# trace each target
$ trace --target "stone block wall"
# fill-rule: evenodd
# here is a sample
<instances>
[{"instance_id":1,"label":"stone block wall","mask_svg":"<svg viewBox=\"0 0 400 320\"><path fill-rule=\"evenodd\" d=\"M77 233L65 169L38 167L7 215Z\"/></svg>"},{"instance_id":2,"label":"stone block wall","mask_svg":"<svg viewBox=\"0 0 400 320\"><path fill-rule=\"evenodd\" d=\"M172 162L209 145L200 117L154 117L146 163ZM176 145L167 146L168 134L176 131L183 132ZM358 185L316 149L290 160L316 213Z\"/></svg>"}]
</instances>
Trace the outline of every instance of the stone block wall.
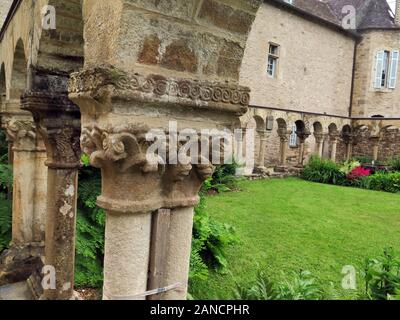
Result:
<instances>
[{"instance_id":1,"label":"stone block wall","mask_svg":"<svg viewBox=\"0 0 400 320\"><path fill-rule=\"evenodd\" d=\"M86 66L94 66L100 61L107 61L118 68L128 71L134 70L140 72L161 74L166 76L195 78L201 80L228 80L237 82L248 34L250 30L261 0L234 1L220 0L117 0L111 4L105 1L86 1L84 11L91 13L86 26ZM99 26L98 21L104 22Z\"/></svg>"},{"instance_id":2,"label":"stone block wall","mask_svg":"<svg viewBox=\"0 0 400 320\"><path fill-rule=\"evenodd\" d=\"M252 91L251 105L311 112L345 116L349 116L350 95L352 79L353 57L355 43L354 39L327 27L267 3L264 3L260 8L250 34L244 57L240 80L242 85L250 87ZM267 74L267 60L270 42L280 45L277 78L270 78Z\"/></svg>"},{"instance_id":3,"label":"stone block wall","mask_svg":"<svg viewBox=\"0 0 400 320\"><path fill-rule=\"evenodd\" d=\"M373 80L375 73L376 55L379 50L387 50L391 52L394 50L400 50L400 30L377 30L375 31L365 31L362 35L362 39L360 43L357 47L356 68L354 83L353 105L352 116L357 117L371 117L377 115L381 115L385 117L398 117L400 106L400 68L399 68L397 85L395 89L375 89L373 85Z\"/></svg>"}]
</instances>

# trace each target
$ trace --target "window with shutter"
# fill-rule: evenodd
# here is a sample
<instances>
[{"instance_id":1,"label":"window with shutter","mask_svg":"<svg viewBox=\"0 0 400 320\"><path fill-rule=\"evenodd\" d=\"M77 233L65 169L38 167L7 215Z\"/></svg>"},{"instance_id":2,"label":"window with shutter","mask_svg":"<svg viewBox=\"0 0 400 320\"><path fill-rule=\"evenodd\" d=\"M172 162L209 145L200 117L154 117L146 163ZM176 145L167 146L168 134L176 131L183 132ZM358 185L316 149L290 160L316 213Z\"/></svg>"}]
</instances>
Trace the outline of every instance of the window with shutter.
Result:
<instances>
[{"instance_id":1,"label":"window with shutter","mask_svg":"<svg viewBox=\"0 0 400 320\"><path fill-rule=\"evenodd\" d=\"M398 68L399 56L399 52L398 50L394 50L391 55L390 71L390 75L388 87L392 89L393 89L396 87Z\"/></svg>"},{"instance_id":2,"label":"window with shutter","mask_svg":"<svg viewBox=\"0 0 400 320\"><path fill-rule=\"evenodd\" d=\"M375 78L374 81L374 88L381 88L382 86L382 79L384 59L384 52L383 50L378 52L376 56Z\"/></svg>"}]
</instances>

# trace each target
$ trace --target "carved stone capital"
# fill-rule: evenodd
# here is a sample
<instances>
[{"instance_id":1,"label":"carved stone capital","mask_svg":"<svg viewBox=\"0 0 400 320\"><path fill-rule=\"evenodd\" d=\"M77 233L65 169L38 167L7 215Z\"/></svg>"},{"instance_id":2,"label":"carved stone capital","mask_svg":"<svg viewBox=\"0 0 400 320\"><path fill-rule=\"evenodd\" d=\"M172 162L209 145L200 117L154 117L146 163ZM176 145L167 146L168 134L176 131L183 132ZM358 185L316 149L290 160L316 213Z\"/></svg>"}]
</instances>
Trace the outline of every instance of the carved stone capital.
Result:
<instances>
[{"instance_id":1,"label":"carved stone capital","mask_svg":"<svg viewBox=\"0 0 400 320\"><path fill-rule=\"evenodd\" d=\"M327 134L322 132L315 132L314 135L316 142L317 143L319 144L324 142L327 137Z\"/></svg>"},{"instance_id":2,"label":"carved stone capital","mask_svg":"<svg viewBox=\"0 0 400 320\"><path fill-rule=\"evenodd\" d=\"M82 130L81 143L82 150L90 156L90 161L93 166L101 168L104 181L102 194L98 200L98 205L109 211L123 213L135 213L153 211L162 208L189 207L197 204L199 200L198 193L203 182L213 174L214 166L206 159L200 159L194 163L185 163L171 164L171 157L168 151L170 140L160 141L159 150L166 156L148 153L149 148L153 143L146 140L147 127L143 125L129 125L116 128L101 129L97 127L86 127ZM178 151L183 147L184 143L179 142L176 147Z\"/></svg>"},{"instance_id":3,"label":"carved stone capital","mask_svg":"<svg viewBox=\"0 0 400 320\"><path fill-rule=\"evenodd\" d=\"M288 142L290 138L291 132L292 131L289 131L285 128L279 128L277 132L281 142Z\"/></svg>"},{"instance_id":4,"label":"carved stone capital","mask_svg":"<svg viewBox=\"0 0 400 320\"><path fill-rule=\"evenodd\" d=\"M297 135L300 140L301 143L304 143L308 138L311 134L311 132L309 131L300 131L295 133L297 134Z\"/></svg>"},{"instance_id":5,"label":"carved stone capital","mask_svg":"<svg viewBox=\"0 0 400 320\"><path fill-rule=\"evenodd\" d=\"M75 169L81 167L80 160L80 115L79 108L70 101L66 95L54 95L40 92L27 92L21 97L22 105L22 109L27 110L31 112L38 127L38 129L44 140L48 156L48 160L46 164L51 168L60 169Z\"/></svg>"},{"instance_id":6,"label":"carved stone capital","mask_svg":"<svg viewBox=\"0 0 400 320\"><path fill-rule=\"evenodd\" d=\"M4 119L2 126L5 129L7 140L13 144L13 149L16 151L35 151L39 150L37 138L37 129L35 124L33 120L28 118L13 117Z\"/></svg>"},{"instance_id":7,"label":"carved stone capital","mask_svg":"<svg viewBox=\"0 0 400 320\"><path fill-rule=\"evenodd\" d=\"M248 88L225 83L198 81L190 79L167 78L160 75L152 75L130 74L112 67L106 67L102 68L97 68L72 74L69 84L69 95L73 99L91 98L100 101L104 101L108 99L118 99L143 102L157 102L185 106L189 106L201 109L212 109L242 115L246 112L250 101L250 91Z\"/></svg>"}]
</instances>

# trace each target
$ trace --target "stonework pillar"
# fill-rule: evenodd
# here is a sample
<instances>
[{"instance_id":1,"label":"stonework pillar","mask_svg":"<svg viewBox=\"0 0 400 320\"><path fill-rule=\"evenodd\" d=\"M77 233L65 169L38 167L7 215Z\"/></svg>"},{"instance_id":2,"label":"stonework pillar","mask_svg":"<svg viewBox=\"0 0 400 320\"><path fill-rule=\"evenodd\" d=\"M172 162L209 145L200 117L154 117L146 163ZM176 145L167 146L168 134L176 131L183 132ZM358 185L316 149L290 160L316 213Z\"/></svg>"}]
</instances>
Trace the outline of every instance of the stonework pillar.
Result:
<instances>
[{"instance_id":1,"label":"stonework pillar","mask_svg":"<svg viewBox=\"0 0 400 320\"><path fill-rule=\"evenodd\" d=\"M316 144L316 155L320 158L324 157L323 156L323 152L324 142L326 138L326 134L322 133L314 133Z\"/></svg>"},{"instance_id":2,"label":"stonework pillar","mask_svg":"<svg viewBox=\"0 0 400 320\"><path fill-rule=\"evenodd\" d=\"M334 162L336 162L337 147L338 139L339 135L337 134L332 134L330 135L331 149L330 160Z\"/></svg>"},{"instance_id":3,"label":"stonework pillar","mask_svg":"<svg viewBox=\"0 0 400 320\"><path fill-rule=\"evenodd\" d=\"M77 187L78 171L80 167L80 149L79 145L80 129L80 116L79 109L64 95L53 95L44 93L28 92L22 97L23 108L32 112L46 146L47 154L48 177L47 181L48 191L45 255L45 264L55 269L56 288L45 288L42 299L53 300L63 300L72 299L74 294L75 233L77 197Z\"/></svg>"},{"instance_id":4,"label":"stonework pillar","mask_svg":"<svg viewBox=\"0 0 400 320\"><path fill-rule=\"evenodd\" d=\"M285 130L278 129L278 134L280 138L280 162L279 166L283 169L286 168L287 164L287 157L288 143L290 138L291 132L288 132L285 128Z\"/></svg>"},{"instance_id":5,"label":"stonework pillar","mask_svg":"<svg viewBox=\"0 0 400 320\"><path fill-rule=\"evenodd\" d=\"M168 78L158 75L140 75L136 73L128 74L120 70L98 68L73 74L70 83L70 98L81 108L83 125L81 144L83 152L89 155L91 164L102 169L102 193L97 202L107 213L104 289L104 299L144 299L150 294L146 291L161 288L148 288L148 277L151 242L156 241L151 235L152 214L161 209L171 209L170 231L167 236L167 253L162 268L163 279L157 282L162 284L164 288L172 288L162 295L163 299L186 299L190 255L193 209L199 200L198 192L203 182L212 175L214 168L210 161L211 155L203 156L204 153L189 156L187 146L197 146L199 151L210 150L210 145L204 145L204 138L199 136L202 130L229 126L238 116L246 112L249 100L248 89L235 85L213 84L185 79ZM154 147L154 141L147 138L150 131L157 134L158 154L148 153L150 147ZM193 133L189 140L176 137L188 127ZM172 132L170 121L177 121L176 135ZM187 109L191 108L190 116L183 117ZM183 118L174 118L180 114Z\"/></svg>"},{"instance_id":6,"label":"stonework pillar","mask_svg":"<svg viewBox=\"0 0 400 320\"><path fill-rule=\"evenodd\" d=\"M310 133L306 132L299 132L298 135L300 141L299 150L298 165L299 167L303 167L304 163L305 153L305 143L306 139L310 136Z\"/></svg>"},{"instance_id":7,"label":"stonework pillar","mask_svg":"<svg viewBox=\"0 0 400 320\"><path fill-rule=\"evenodd\" d=\"M177 284L177 288L166 292L162 299L169 300L184 300L187 298L188 286L188 280L190 260L192 236L192 231L194 210L192 206L185 208L177 208L171 211L171 215L170 228L166 261L164 286Z\"/></svg>"},{"instance_id":8,"label":"stonework pillar","mask_svg":"<svg viewBox=\"0 0 400 320\"><path fill-rule=\"evenodd\" d=\"M43 142L37 132L36 127L31 117L23 115L14 115L3 125L6 129L8 141L13 145L12 151L13 169L13 209L12 232L12 243L17 246L33 243L39 243L44 241L45 212L46 196L46 186L41 185L46 178L47 172L44 165L45 151Z\"/></svg>"},{"instance_id":9,"label":"stonework pillar","mask_svg":"<svg viewBox=\"0 0 400 320\"><path fill-rule=\"evenodd\" d=\"M268 135L267 131L259 131L260 141L259 157L258 157L256 170L261 173L265 171L265 158L267 143L267 139Z\"/></svg>"},{"instance_id":10,"label":"stonework pillar","mask_svg":"<svg viewBox=\"0 0 400 320\"><path fill-rule=\"evenodd\" d=\"M346 147L346 152L345 157L346 161L350 161L352 157L353 149L354 140L352 135L346 135L342 137Z\"/></svg>"},{"instance_id":11,"label":"stonework pillar","mask_svg":"<svg viewBox=\"0 0 400 320\"><path fill-rule=\"evenodd\" d=\"M381 139L380 137L376 136L372 137L370 137L370 140L372 144L373 155L373 160L374 162L378 161L379 155L379 146Z\"/></svg>"}]
</instances>

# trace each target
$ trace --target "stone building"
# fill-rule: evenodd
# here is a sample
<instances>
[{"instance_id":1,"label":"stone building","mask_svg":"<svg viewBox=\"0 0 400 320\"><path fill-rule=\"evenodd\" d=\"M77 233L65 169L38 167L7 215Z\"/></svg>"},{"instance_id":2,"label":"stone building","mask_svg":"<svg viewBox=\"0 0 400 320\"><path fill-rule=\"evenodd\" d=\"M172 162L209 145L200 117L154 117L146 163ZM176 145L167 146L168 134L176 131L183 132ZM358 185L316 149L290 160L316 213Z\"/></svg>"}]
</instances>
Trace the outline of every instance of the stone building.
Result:
<instances>
[{"instance_id":1,"label":"stone building","mask_svg":"<svg viewBox=\"0 0 400 320\"><path fill-rule=\"evenodd\" d=\"M394 14L385 0L322 0L308 0L276 1L272 0L263 2L258 12L248 39L240 75L240 82L251 89L250 111L242 118L242 127L253 127L257 129L256 146L257 167L281 167L302 165L311 155L315 154L340 161L357 156L362 156L376 160L385 160L400 153L398 124L400 115L400 85L397 80L400 43L400 32L399 17Z\"/></svg>"},{"instance_id":2,"label":"stone building","mask_svg":"<svg viewBox=\"0 0 400 320\"><path fill-rule=\"evenodd\" d=\"M1 125L7 134L10 161L13 165L13 191L12 242L9 250L0 256L0 286L21 281L32 297L44 299L75 299L74 285L75 228L77 211L77 185L81 151L89 155L91 164L101 170L103 191L96 204L106 211L104 275L104 299L185 299L187 292L193 214L201 184L213 174L212 153L184 163L148 158L146 134L153 128L168 133L170 121L178 122L177 131L231 128L256 129L257 171L269 167L281 170L303 166L312 153L339 161L363 155L380 161L399 152L398 75L400 17L393 14L384 0L113 0L0 0L0 19L6 17L0 31L0 71ZM54 284L41 287L41 279L46 271L54 275ZM161 148L173 146L186 152L185 148L171 137ZM200 139L196 139L197 147L211 149Z\"/></svg>"}]
</instances>

